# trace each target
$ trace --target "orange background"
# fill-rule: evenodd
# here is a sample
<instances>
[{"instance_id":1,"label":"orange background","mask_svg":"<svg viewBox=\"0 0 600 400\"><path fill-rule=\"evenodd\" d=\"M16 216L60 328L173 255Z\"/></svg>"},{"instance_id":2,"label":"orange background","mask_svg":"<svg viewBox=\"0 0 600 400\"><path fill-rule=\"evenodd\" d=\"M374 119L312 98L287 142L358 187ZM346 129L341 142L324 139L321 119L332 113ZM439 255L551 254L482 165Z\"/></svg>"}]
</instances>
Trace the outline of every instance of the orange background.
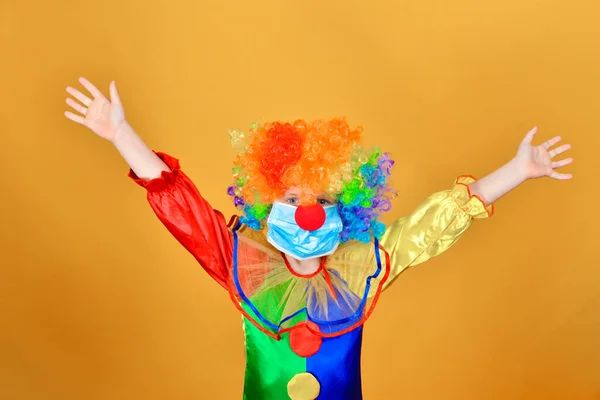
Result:
<instances>
[{"instance_id":1,"label":"orange background","mask_svg":"<svg viewBox=\"0 0 600 400\"><path fill-rule=\"evenodd\" d=\"M117 81L129 121L153 148L174 154L212 205L228 214L234 211L224 190L231 180L228 128L246 128L252 121L348 116L351 123L365 126L366 141L391 151L397 161L395 181L401 193L390 218L406 214L430 193L448 188L457 174L485 175L511 158L527 129L539 124L538 142L561 133L572 145L574 181L560 182L545 179L529 182L498 202L494 218L478 222L450 252L404 274L384 296L366 331L363 362L364 392L366 400L600 399L600 277L597 230L600 63L600 5L595 0L513 0L293 1L43 1L3 0L0 4L0 144L2 151L0 310L0 398L9 400L132 399L241 399L244 363L241 319L226 295L160 225L145 201L144 192L126 178L127 167L112 146L63 117L65 89L82 74L107 92L110 79Z\"/></svg>"}]
</instances>

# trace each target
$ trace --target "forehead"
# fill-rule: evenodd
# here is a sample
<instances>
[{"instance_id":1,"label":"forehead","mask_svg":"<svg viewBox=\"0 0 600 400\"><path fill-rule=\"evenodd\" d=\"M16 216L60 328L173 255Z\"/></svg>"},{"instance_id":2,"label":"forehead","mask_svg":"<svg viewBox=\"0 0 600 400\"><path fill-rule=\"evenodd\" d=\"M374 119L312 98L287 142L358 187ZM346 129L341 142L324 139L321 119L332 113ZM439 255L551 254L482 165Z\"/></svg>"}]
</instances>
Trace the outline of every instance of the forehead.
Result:
<instances>
[{"instance_id":1,"label":"forehead","mask_svg":"<svg viewBox=\"0 0 600 400\"><path fill-rule=\"evenodd\" d=\"M286 195L299 195L305 193L312 192L312 190L305 188L304 189L299 187L290 187L292 188L288 188L285 192Z\"/></svg>"},{"instance_id":2,"label":"forehead","mask_svg":"<svg viewBox=\"0 0 600 400\"><path fill-rule=\"evenodd\" d=\"M285 191L285 196L294 196L298 197L311 196L319 196L330 197L326 192L320 191L316 192L309 188L303 187L292 187Z\"/></svg>"}]
</instances>

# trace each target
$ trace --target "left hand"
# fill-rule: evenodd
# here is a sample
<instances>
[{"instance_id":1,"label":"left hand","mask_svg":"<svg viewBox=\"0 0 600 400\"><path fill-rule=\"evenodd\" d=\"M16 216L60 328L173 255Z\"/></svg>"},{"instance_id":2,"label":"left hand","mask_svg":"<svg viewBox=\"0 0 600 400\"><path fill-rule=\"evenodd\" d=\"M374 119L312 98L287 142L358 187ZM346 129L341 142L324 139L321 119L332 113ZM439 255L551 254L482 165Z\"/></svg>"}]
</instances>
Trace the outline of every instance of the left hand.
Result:
<instances>
[{"instance_id":1,"label":"left hand","mask_svg":"<svg viewBox=\"0 0 600 400\"><path fill-rule=\"evenodd\" d=\"M571 157L553 162L553 158L570 149L572 145L568 144L562 145L554 149L550 150L551 147L557 144L562 140L559 135L537 146L531 144L537 131L537 127L534 128L528 132L519 147L514 160L524 172L527 179L532 179L547 176L554 179L561 180L567 180L573 178L572 174L557 173L556 169L570 164L574 161Z\"/></svg>"}]
</instances>

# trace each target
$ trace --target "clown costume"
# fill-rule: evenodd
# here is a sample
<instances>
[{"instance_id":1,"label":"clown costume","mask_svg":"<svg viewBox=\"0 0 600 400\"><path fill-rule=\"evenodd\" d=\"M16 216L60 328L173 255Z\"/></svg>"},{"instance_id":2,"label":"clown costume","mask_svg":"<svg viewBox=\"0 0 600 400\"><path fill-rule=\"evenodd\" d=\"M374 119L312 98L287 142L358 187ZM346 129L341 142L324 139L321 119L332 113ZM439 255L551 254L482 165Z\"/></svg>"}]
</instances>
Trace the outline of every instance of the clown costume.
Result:
<instances>
[{"instance_id":1,"label":"clown costume","mask_svg":"<svg viewBox=\"0 0 600 400\"><path fill-rule=\"evenodd\" d=\"M506 164L479 181L471 176L458 176L448 187L429 196L411 214L385 226L379 218L389 210L396 193L389 183L393 161L388 153L361 147L362 128L352 128L344 118L314 121L255 123L246 132L230 131L232 143L237 153L233 165L233 184L226 189L239 213L227 219L207 202L173 156L150 150L127 122L114 81L110 86L110 100L86 79L79 79L90 95L68 86L68 102L75 112L65 112L68 118L87 127L113 144L130 166L129 177L147 192L147 199L155 214L168 230L195 258L203 269L224 289L242 316L246 353L246 368L243 398L249 400L357 400L362 398L360 363L363 327L375 308L382 292L407 268L421 263L448 250L469 228L475 219L487 218L493 214L495 201L528 179L546 176L557 179L568 179L572 176L555 171L573 160L553 161L553 157L569 149L569 144L551 149L561 138L554 138L538 146L531 145L536 128L527 133L514 157Z\"/></svg>"}]
</instances>

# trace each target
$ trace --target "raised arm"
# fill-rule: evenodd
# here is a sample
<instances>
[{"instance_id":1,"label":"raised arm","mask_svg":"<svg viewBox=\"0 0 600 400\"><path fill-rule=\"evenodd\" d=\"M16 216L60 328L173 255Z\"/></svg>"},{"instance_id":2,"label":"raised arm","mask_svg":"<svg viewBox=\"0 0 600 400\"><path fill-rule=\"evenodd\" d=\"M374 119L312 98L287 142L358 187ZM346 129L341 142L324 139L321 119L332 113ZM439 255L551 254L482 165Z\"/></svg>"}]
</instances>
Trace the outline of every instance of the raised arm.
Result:
<instances>
[{"instance_id":1,"label":"raised arm","mask_svg":"<svg viewBox=\"0 0 600 400\"><path fill-rule=\"evenodd\" d=\"M114 82L110 84L110 102L93 84L81 77L80 82L91 94L92 98L69 86L66 91L81 103L67 97L67 102L78 114L69 111L65 113L66 117L87 127L99 136L111 142L131 168L129 175L136 183L147 190L147 199L158 218L178 241L190 252L213 279L223 286L227 286L227 277L232 254L230 234L223 216L219 211L213 209L201 195L190 179L181 170L178 160L163 153L155 153L149 148L126 121L123 107Z\"/></svg>"}]
</instances>

